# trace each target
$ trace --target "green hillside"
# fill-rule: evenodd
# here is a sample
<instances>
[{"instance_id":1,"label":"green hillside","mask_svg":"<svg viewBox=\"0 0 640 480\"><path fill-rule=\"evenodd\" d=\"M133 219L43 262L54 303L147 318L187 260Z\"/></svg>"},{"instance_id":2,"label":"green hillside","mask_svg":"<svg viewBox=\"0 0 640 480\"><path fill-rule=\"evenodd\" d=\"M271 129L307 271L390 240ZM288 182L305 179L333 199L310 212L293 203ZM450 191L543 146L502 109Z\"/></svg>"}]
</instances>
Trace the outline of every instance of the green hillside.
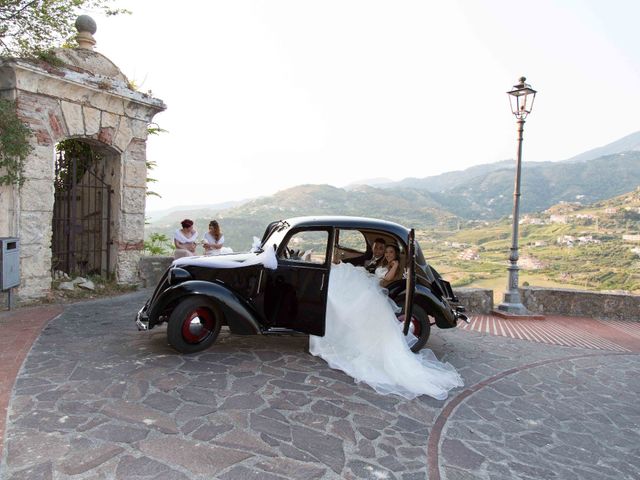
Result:
<instances>
[{"instance_id":1,"label":"green hillside","mask_svg":"<svg viewBox=\"0 0 640 480\"><path fill-rule=\"evenodd\" d=\"M601 290L621 290L640 294L640 188L632 192L587 206L574 203L560 203L540 213L521 217L519 244L521 280L533 285L552 285L574 288ZM503 289L506 284L508 258L511 241L511 222L505 220L489 223L472 222L459 231L431 231L421 243L426 255L452 280L455 286L490 286Z\"/></svg>"}]
</instances>

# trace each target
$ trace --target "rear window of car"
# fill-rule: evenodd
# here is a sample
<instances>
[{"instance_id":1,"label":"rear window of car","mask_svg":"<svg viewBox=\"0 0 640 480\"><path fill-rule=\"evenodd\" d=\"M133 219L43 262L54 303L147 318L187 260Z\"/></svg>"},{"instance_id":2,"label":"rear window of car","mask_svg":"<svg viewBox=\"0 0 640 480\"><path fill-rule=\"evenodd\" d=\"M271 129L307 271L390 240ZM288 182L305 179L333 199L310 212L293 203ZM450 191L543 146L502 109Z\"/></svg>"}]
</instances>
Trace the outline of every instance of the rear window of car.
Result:
<instances>
[{"instance_id":1,"label":"rear window of car","mask_svg":"<svg viewBox=\"0 0 640 480\"><path fill-rule=\"evenodd\" d=\"M324 264L326 261L326 256L329 232L325 230L307 230L294 233L287 241L286 245L280 252L279 257L291 261L319 264Z\"/></svg>"}]
</instances>

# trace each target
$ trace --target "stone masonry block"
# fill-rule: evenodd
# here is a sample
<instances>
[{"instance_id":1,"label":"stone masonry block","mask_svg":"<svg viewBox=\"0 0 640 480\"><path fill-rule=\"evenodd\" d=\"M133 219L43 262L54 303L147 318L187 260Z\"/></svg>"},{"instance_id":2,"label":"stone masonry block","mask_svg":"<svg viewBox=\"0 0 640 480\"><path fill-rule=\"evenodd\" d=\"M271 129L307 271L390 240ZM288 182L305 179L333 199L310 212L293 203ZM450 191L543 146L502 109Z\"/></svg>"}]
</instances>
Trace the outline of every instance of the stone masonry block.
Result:
<instances>
[{"instance_id":1,"label":"stone masonry block","mask_svg":"<svg viewBox=\"0 0 640 480\"><path fill-rule=\"evenodd\" d=\"M124 155L124 159L129 162L135 162L146 163L146 142L137 138L133 138L128 147Z\"/></svg>"},{"instance_id":2,"label":"stone masonry block","mask_svg":"<svg viewBox=\"0 0 640 480\"><path fill-rule=\"evenodd\" d=\"M104 112L108 112L116 115L121 116L125 114L124 105L124 101L122 98L116 97L107 93L95 93L90 100L91 105L100 110Z\"/></svg>"},{"instance_id":3,"label":"stone masonry block","mask_svg":"<svg viewBox=\"0 0 640 480\"><path fill-rule=\"evenodd\" d=\"M125 105L125 114L130 117L140 120L148 124L151 120L153 116L157 113L157 110L150 108L146 105L136 102L127 102Z\"/></svg>"},{"instance_id":4,"label":"stone masonry block","mask_svg":"<svg viewBox=\"0 0 640 480\"><path fill-rule=\"evenodd\" d=\"M101 128L99 133L98 136L98 140L103 143L107 145L111 145L113 140L114 131L114 127L107 127L105 128Z\"/></svg>"},{"instance_id":5,"label":"stone masonry block","mask_svg":"<svg viewBox=\"0 0 640 480\"><path fill-rule=\"evenodd\" d=\"M27 179L27 180L20 190L22 211L52 211L54 202L54 186L52 181L48 180Z\"/></svg>"},{"instance_id":6,"label":"stone masonry block","mask_svg":"<svg viewBox=\"0 0 640 480\"><path fill-rule=\"evenodd\" d=\"M64 119L66 122L67 130L70 136L83 136L85 133L84 122L81 105L65 101L61 101L61 108Z\"/></svg>"},{"instance_id":7,"label":"stone masonry block","mask_svg":"<svg viewBox=\"0 0 640 480\"><path fill-rule=\"evenodd\" d=\"M136 214L140 213L144 215L145 210L146 192L146 188L126 186L123 190L123 201L122 210L128 214Z\"/></svg>"},{"instance_id":8,"label":"stone masonry block","mask_svg":"<svg viewBox=\"0 0 640 480\"><path fill-rule=\"evenodd\" d=\"M139 250L128 250L126 251L119 251L116 262L116 274L117 282L123 284L136 284L140 282L138 267L142 252Z\"/></svg>"},{"instance_id":9,"label":"stone masonry block","mask_svg":"<svg viewBox=\"0 0 640 480\"><path fill-rule=\"evenodd\" d=\"M101 112L97 109L86 106L82 106L84 118L85 130L86 135L90 136L98 134L100 128L101 118Z\"/></svg>"},{"instance_id":10,"label":"stone masonry block","mask_svg":"<svg viewBox=\"0 0 640 480\"><path fill-rule=\"evenodd\" d=\"M46 248L50 248L52 232L52 228L51 224L52 218L52 212L48 211L25 211L23 210L20 215L20 235L21 245L40 245Z\"/></svg>"},{"instance_id":11,"label":"stone masonry block","mask_svg":"<svg viewBox=\"0 0 640 480\"><path fill-rule=\"evenodd\" d=\"M114 144L120 151L124 151L127 147L131 141L133 134L131 126L131 120L125 117L121 117L119 124L119 127L114 140Z\"/></svg>"},{"instance_id":12,"label":"stone masonry block","mask_svg":"<svg viewBox=\"0 0 640 480\"><path fill-rule=\"evenodd\" d=\"M45 112L56 109L58 105L57 101L51 98L39 96L21 91L18 93L17 100L18 114L21 116L26 116L29 118L37 118L44 121L46 118Z\"/></svg>"},{"instance_id":13,"label":"stone masonry block","mask_svg":"<svg viewBox=\"0 0 640 480\"><path fill-rule=\"evenodd\" d=\"M47 295L51 288L51 277L47 274L46 276L30 277L22 276L20 288L18 289L17 296L22 301L27 301L29 300L43 297Z\"/></svg>"},{"instance_id":14,"label":"stone masonry block","mask_svg":"<svg viewBox=\"0 0 640 480\"><path fill-rule=\"evenodd\" d=\"M141 241L144 237L144 210L139 213L121 213L120 229L119 234L119 240L121 243L126 242L131 242L133 243Z\"/></svg>"},{"instance_id":15,"label":"stone masonry block","mask_svg":"<svg viewBox=\"0 0 640 480\"><path fill-rule=\"evenodd\" d=\"M142 140L146 140L148 135L148 122L140 120L135 119L131 119L131 125L132 133L133 137Z\"/></svg>"},{"instance_id":16,"label":"stone masonry block","mask_svg":"<svg viewBox=\"0 0 640 480\"><path fill-rule=\"evenodd\" d=\"M44 146L34 141L33 150L24 162L24 172L26 178L34 180L45 180L53 182L54 175L55 153L55 147L50 143Z\"/></svg>"},{"instance_id":17,"label":"stone masonry block","mask_svg":"<svg viewBox=\"0 0 640 480\"><path fill-rule=\"evenodd\" d=\"M125 161L124 166L124 185L128 187L132 187L145 188L146 192L146 185L147 171L146 164L142 162Z\"/></svg>"},{"instance_id":18,"label":"stone masonry block","mask_svg":"<svg viewBox=\"0 0 640 480\"><path fill-rule=\"evenodd\" d=\"M83 86L71 83L58 79L54 79L46 77L38 77L31 90L41 95L73 101L76 101L83 98L87 92Z\"/></svg>"},{"instance_id":19,"label":"stone masonry block","mask_svg":"<svg viewBox=\"0 0 640 480\"><path fill-rule=\"evenodd\" d=\"M109 112L103 111L101 121L101 128L110 128L117 129L120 120L119 116Z\"/></svg>"},{"instance_id":20,"label":"stone masonry block","mask_svg":"<svg viewBox=\"0 0 640 480\"><path fill-rule=\"evenodd\" d=\"M20 247L21 270L20 273L21 277L28 278L32 277L36 278L43 277L47 277L50 281L51 254L51 250L49 244L41 243L27 244L21 242Z\"/></svg>"},{"instance_id":21,"label":"stone masonry block","mask_svg":"<svg viewBox=\"0 0 640 480\"><path fill-rule=\"evenodd\" d=\"M48 110L48 116L49 130L51 134L52 139L57 142L65 138L69 135L62 115L62 111L59 107L54 110Z\"/></svg>"}]
</instances>

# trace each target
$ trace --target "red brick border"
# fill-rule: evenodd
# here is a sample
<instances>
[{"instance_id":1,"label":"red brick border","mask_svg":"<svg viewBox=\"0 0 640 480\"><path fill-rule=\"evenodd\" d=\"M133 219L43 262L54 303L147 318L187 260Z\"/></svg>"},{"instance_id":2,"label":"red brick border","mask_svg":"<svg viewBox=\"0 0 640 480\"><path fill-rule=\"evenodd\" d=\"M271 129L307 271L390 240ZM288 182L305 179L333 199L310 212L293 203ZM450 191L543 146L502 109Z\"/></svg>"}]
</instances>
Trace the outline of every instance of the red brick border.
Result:
<instances>
[{"instance_id":1,"label":"red brick border","mask_svg":"<svg viewBox=\"0 0 640 480\"><path fill-rule=\"evenodd\" d=\"M64 310L62 306L54 306L26 308L13 311L0 313L0 457L2 453L9 403L15 381L23 362L35 341L46 324L51 320L61 314Z\"/></svg>"}]
</instances>

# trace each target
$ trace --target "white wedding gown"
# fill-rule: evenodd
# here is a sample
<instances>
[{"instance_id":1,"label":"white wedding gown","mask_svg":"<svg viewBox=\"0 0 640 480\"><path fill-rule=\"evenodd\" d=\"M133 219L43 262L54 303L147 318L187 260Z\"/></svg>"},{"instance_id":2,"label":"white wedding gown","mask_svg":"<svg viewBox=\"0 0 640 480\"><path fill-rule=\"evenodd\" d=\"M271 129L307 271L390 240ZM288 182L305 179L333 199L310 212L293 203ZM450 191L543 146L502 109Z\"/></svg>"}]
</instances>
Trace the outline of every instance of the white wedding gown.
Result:
<instances>
[{"instance_id":1,"label":"white wedding gown","mask_svg":"<svg viewBox=\"0 0 640 480\"><path fill-rule=\"evenodd\" d=\"M321 357L333 368L342 370L358 382L365 382L381 394L397 394L409 399L425 394L440 400L446 399L450 389L463 386L463 380L452 365L440 362L430 350L424 349L418 354L412 353L402 332L402 323L397 320L392 303L379 283L379 279L362 268L345 263L332 266L329 283L325 337L310 336L310 353Z\"/></svg>"}]
</instances>

